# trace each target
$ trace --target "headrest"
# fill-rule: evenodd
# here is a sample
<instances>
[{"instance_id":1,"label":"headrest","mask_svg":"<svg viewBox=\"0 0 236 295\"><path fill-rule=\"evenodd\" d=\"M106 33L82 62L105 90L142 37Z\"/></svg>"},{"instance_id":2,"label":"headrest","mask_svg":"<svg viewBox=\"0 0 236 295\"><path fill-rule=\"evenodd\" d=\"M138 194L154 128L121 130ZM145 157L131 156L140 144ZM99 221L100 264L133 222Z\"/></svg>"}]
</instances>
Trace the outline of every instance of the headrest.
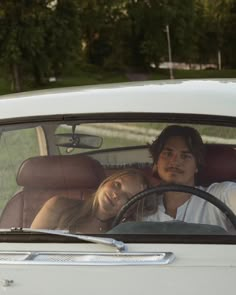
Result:
<instances>
[{"instance_id":1,"label":"headrest","mask_svg":"<svg viewBox=\"0 0 236 295\"><path fill-rule=\"evenodd\" d=\"M17 183L21 186L33 188L43 188L41 189L50 188L58 189L89 188L97 188L101 182L105 177L105 173L102 165L96 160L84 155L72 155L68 156L64 155L58 156L40 156L27 159L20 166L17 177Z\"/></svg>"},{"instance_id":2,"label":"headrest","mask_svg":"<svg viewBox=\"0 0 236 295\"><path fill-rule=\"evenodd\" d=\"M230 181L236 181L236 148L232 146L226 146L218 144L206 144L206 163L204 168L200 172L198 176L198 184L204 185L208 185L215 182Z\"/></svg>"}]
</instances>

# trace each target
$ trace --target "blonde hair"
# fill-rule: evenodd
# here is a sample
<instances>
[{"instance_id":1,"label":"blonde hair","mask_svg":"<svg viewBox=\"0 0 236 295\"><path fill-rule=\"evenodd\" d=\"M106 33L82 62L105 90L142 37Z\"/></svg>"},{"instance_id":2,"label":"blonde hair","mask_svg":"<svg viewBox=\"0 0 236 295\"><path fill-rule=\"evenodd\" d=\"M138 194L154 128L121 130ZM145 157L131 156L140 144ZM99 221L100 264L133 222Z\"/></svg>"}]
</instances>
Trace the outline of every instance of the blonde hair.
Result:
<instances>
[{"instance_id":1,"label":"blonde hair","mask_svg":"<svg viewBox=\"0 0 236 295\"><path fill-rule=\"evenodd\" d=\"M81 202L78 203L78 206L74 206L73 211L71 211L69 216L64 216L66 217L62 219L62 224L60 224L60 228L69 228L70 231L75 231L75 230L79 223L84 223L91 215L95 215L95 213L98 207L98 195L100 190L107 182L112 181L120 177L127 175L131 175L136 176L143 185L145 189L150 187L149 182L146 176L140 170L134 169L126 169L121 171L120 171L113 174L107 177L99 186L95 193L87 200L81 206Z\"/></svg>"},{"instance_id":2,"label":"blonde hair","mask_svg":"<svg viewBox=\"0 0 236 295\"><path fill-rule=\"evenodd\" d=\"M96 211L98 204L98 195L100 190L106 183L114 180L120 177L128 175L132 175L137 177L138 178L139 178L140 183L144 185L145 189L149 187L149 182L147 178L140 170L134 169L126 169L121 171L120 171L113 174L107 177L99 186L95 194L94 194L93 211L94 212Z\"/></svg>"}]
</instances>

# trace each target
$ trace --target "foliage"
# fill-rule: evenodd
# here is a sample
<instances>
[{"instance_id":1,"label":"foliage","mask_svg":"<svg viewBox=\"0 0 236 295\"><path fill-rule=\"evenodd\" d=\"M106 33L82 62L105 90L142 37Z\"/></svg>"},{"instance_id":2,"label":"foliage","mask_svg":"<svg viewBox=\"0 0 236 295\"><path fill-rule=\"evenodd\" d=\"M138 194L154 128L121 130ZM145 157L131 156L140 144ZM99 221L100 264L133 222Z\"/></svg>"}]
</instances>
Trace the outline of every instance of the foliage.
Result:
<instances>
[{"instance_id":1,"label":"foliage","mask_svg":"<svg viewBox=\"0 0 236 295\"><path fill-rule=\"evenodd\" d=\"M0 3L0 23L1 27L0 40L0 58L7 67L11 71L16 90L20 90L20 83L22 76L32 76L37 84L42 83L43 78L54 71L58 71L71 55L75 47L78 52L78 46L79 34L78 17L76 1L72 0L62 0L58 1L57 5L53 6L54 0L39 0L35 1L21 0L2 0Z\"/></svg>"},{"instance_id":2,"label":"foliage","mask_svg":"<svg viewBox=\"0 0 236 295\"><path fill-rule=\"evenodd\" d=\"M11 78L13 87L18 92L33 80L37 88L51 76L62 77L68 69L79 70L86 64L90 64L102 69L112 71L127 71L138 68L142 70L150 69L150 64L158 65L163 61L168 61L167 24L169 29L173 61L189 63L218 63L219 54L221 54L222 66L226 68L236 67L236 40L235 36L236 24L236 0L104 0L0 0L0 60L2 71Z\"/></svg>"}]
</instances>

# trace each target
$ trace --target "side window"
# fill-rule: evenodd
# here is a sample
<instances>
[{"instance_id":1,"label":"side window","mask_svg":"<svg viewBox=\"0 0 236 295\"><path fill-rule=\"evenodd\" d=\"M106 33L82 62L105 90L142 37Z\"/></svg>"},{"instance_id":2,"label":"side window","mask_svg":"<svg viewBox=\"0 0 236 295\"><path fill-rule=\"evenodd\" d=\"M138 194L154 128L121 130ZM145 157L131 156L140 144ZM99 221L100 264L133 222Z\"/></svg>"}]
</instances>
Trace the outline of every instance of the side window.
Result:
<instances>
[{"instance_id":1,"label":"side window","mask_svg":"<svg viewBox=\"0 0 236 295\"><path fill-rule=\"evenodd\" d=\"M16 182L16 178L18 170L22 162L26 159L30 157L36 156L40 154L39 149L38 136L37 128L32 128L12 130L4 130L4 127L0 132L0 185L1 189L0 204L0 213L7 202L14 194L17 190L18 186Z\"/></svg>"}]
</instances>

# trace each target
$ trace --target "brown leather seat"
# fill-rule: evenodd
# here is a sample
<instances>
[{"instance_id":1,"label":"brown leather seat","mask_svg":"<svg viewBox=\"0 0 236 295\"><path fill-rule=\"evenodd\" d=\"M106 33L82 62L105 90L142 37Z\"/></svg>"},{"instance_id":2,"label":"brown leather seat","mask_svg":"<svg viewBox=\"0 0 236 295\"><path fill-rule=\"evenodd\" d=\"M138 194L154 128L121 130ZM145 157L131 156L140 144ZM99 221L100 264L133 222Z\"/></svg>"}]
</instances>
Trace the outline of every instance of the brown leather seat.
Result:
<instances>
[{"instance_id":1,"label":"brown leather seat","mask_svg":"<svg viewBox=\"0 0 236 295\"><path fill-rule=\"evenodd\" d=\"M230 181L236 181L236 147L228 145L229 146L218 144L206 144L205 147L206 152L205 159L205 164L203 168L199 172L196 181L196 185L208 186L213 183L217 182ZM160 185L161 181L158 175L154 175L151 167L146 167L141 169L148 178L152 186Z\"/></svg>"},{"instance_id":2,"label":"brown leather seat","mask_svg":"<svg viewBox=\"0 0 236 295\"><path fill-rule=\"evenodd\" d=\"M233 146L226 146L218 144L206 144L206 162L204 168L200 172L197 181L198 184L207 186L214 182L231 181L236 181L236 148Z\"/></svg>"},{"instance_id":3,"label":"brown leather seat","mask_svg":"<svg viewBox=\"0 0 236 295\"><path fill-rule=\"evenodd\" d=\"M7 204L4 209L0 218L0 228L21 227L29 227L37 213L46 201L53 196L57 195L59 196L82 200L95 191L105 177L105 174L102 165L97 161L85 155L74 155L70 156L46 156L30 158L23 162L19 169L17 176L17 182L19 186L22 186L22 190L15 194L15 195Z\"/></svg>"},{"instance_id":4,"label":"brown leather seat","mask_svg":"<svg viewBox=\"0 0 236 295\"><path fill-rule=\"evenodd\" d=\"M205 144L206 153L204 169L203 167L199 172L196 181L197 185L207 186L215 182L232 181L236 181L236 148L233 146L228 145L228 146L220 144ZM149 165L139 169L146 175L149 180L151 185L154 186L160 185L161 181L158 175L153 174L152 167L152 164ZM106 169L106 175L108 176L117 171L121 169L112 168L110 169Z\"/></svg>"}]
</instances>

